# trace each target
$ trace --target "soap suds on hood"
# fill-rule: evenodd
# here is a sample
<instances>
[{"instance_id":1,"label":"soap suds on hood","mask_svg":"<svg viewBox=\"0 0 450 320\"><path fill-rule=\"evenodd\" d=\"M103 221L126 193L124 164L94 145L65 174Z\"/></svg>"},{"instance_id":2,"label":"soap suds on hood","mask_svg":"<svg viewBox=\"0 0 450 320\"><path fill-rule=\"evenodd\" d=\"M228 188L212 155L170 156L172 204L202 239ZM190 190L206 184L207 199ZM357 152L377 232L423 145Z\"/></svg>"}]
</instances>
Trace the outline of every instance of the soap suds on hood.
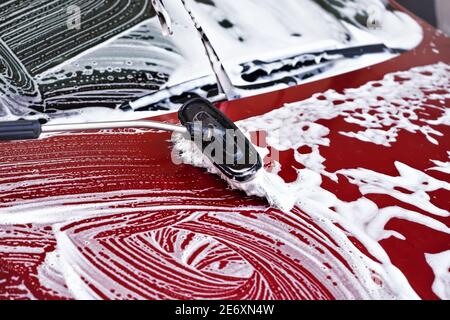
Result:
<instances>
[{"instance_id":1,"label":"soap suds on hood","mask_svg":"<svg viewBox=\"0 0 450 320\"><path fill-rule=\"evenodd\" d=\"M324 159L320 154L320 146L329 146L329 128L315 122L321 119L332 119L341 115L346 122L359 125L367 130L362 131L339 132L345 136L388 147L395 143L399 133L403 130L424 135L430 143L438 144L433 135L442 136L441 132L433 127L437 120L423 119L417 115L426 110L426 100L431 99L439 101L440 107L431 107L440 109L443 113L438 123L446 123L449 115L442 101L450 97L450 66L440 63L435 65L415 68L409 71L390 74L386 75L383 80L370 82L359 88L347 89L342 93L331 90L318 94L304 101L290 104L261 116L253 117L236 123L246 134L263 130L267 132L267 143L278 150L295 149L295 160L310 170L337 180L337 173L352 177L352 172L358 172L361 176L359 180L379 181L379 178L370 178L371 173L362 169L343 170L335 173L327 172L323 164ZM228 183L234 188L243 190L249 194L268 198L268 201L278 207L290 210L296 201L289 200L285 202L280 200L289 189L295 190L297 182L280 186L279 177L269 172L261 172L250 183L240 183L227 179ZM424 191L435 190L439 188L449 188L449 184L432 178L421 172L417 173L403 164L396 164L402 178L390 179L392 182L398 180L397 184L403 187L407 185L413 187L418 183L428 182ZM212 173L219 174L210 161L205 159L192 142L181 139L178 135L174 135L175 151L180 153L183 162L208 169ZM419 196L416 202L419 207L438 215L445 215L442 209L434 209L431 204L427 205ZM302 146L308 146L313 151L306 156L297 151ZM259 147L262 158L270 151ZM390 195L403 194L394 189ZM412 198L414 194L401 197ZM368 184L374 189L374 182ZM387 185L380 182L381 187ZM298 128L302 128L299 135Z\"/></svg>"},{"instance_id":2,"label":"soap suds on hood","mask_svg":"<svg viewBox=\"0 0 450 320\"><path fill-rule=\"evenodd\" d=\"M406 279L392 263L378 242L391 236L404 239L403 235L396 232L384 230L385 225L393 218L408 220L448 234L450 230L446 225L419 212L396 207L379 208L375 203L363 196L369 194L386 194L435 216L450 217L449 211L433 204L428 193L439 189L450 190L450 183L431 177L423 172L400 162L395 162L399 175L394 177L362 168L344 169L334 172L327 171L319 147L329 145L329 129L316 121L323 119L329 120L341 116L346 122L359 125L364 131L339 132L344 136L369 143L390 147L396 143L398 135L403 131L421 134L432 144L439 144L433 136L443 136L435 126L436 120L421 116L430 108L439 110L439 124L448 123L445 100L450 98L450 67L442 62L434 65L419 67L406 71L386 75L383 80L370 82L359 88L345 90L341 94L331 89L304 101L287 105L264 115L236 122L245 133L263 131L267 133L267 145L278 150L295 150L295 160L306 168L298 171L297 181L290 183L280 183L280 177L265 171L260 172L252 182L242 183L227 180L231 187L242 190L248 194L267 198L268 202L285 211L295 205L318 221L319 225L327 230L334 229L331 223L338 223L358 239L380 263L377 271L385 277L400 297L411 297L415 296ZM335 195L321 187L322 180L321 175L337 181L337 173L347 177L351 183L357 185L363 197L350 203L339 200ZM182 160L190 164L206 168L209 172L218 173L209 162L199 160L203 155L193 153L191 148L179 146L187 143L176 140L175 150L181 153ZM297 150L303 146L311 147L311 153L305 156ZM430 100L437 101L437 106L428 104ZM268 153L267 149L261 152L262 157ZM441 169L445 164L435 162ZM296 196L295 202L287 194Z\"/></svg>"},{"instance_id":3,"label":"soap suds on hood","mask_svg":"<svg viewBox=\"0 0 450 320\"><path fill-rule=\"evenodd\" d=\"M427 262L433 270L435 277L432 287L434 293L440 298L444 300L450 300L450 250L448 250L443 252L435 254L424 254Z\"/></svg>"},{"instance_id":4,"label":"soap suds on hood","mask_svg":"<svg viewBox=\"0 0 450 320\"><path fill-rule=\"evenodd\" d=\"M187 139L181 134L172 134L172 141L174 144L172 158L175 162L179 159L182 163L193 165L199 167L206 168L208 172L218 175L227 182L232 189L237 189L242 190L248 195L262 197L267 199L271 205L284 211L290 211L295 204L296 200L295 194L297 193L288 186L284 182L278 175L264 170L259 170L249 181L241 182L228 178L217 169L208 158L204 156L194 142Z\"/></svg>"}]
</instances>

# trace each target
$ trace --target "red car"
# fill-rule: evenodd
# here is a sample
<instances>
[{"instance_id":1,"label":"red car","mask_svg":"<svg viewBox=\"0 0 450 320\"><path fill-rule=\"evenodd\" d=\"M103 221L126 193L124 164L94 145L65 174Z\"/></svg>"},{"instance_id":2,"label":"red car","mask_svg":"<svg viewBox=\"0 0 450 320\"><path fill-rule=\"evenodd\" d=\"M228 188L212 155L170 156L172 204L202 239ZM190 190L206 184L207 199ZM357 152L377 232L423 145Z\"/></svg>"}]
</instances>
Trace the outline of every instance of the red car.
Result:
<instances>
[{"instance_id":1,"label":"red car","mask_svg":"<svg viewBox=\"0 0 450 320\"><path fill-rule=\"evenodd\" d=\"M254 1L193 0L184 2L192 9L191 15L176 1L158 2L154 11L147 0L101 5L97 1L80 1L69 9L62 3L45 5L15 0L0 5L0 120L37 119L50 124L148 118L173 124L178 123L177 110L189 97L207 97L249 137L263 156L265 170L278 180L281 206L292 200L293 208L279 210L272 201L231 188L225 181L201 168L174 162L170 133L154 130L128 129L76 131L46 134L40 139L0 143L0 299L450 299L450 108L450 38L392 1L367 0L353 1L304 0L286 1L281 7L276 0ZM174 35L163 37L158 25L158 16L166 29ZM203 41L191 21L196 18ZM209 60L217 60L211 69Z\"/></svg>"}]
</instances>

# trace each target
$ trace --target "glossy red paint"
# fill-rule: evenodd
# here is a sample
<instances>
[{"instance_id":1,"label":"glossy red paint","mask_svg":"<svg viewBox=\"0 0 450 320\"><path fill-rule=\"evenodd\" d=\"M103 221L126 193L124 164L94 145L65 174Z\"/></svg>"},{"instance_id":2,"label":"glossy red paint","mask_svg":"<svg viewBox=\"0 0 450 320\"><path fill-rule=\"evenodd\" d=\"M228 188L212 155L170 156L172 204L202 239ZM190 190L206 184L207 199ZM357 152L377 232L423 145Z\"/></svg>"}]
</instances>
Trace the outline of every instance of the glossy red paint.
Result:
<instances>
[{"instance_id":1,"label":"glossy red paint","mask_svg":"<svg viewBox=\"0 0 450 320\"><path fill-rule=\"evenodd\" d=\"M84 217L63 226L80 251L95 266L108 274L108 265L101 265L96 256L103 254L90 246L90 237L124 259L123 250L118 243L132 241L141 245L152 245L139 237L140 232L157 230L159 236L165 238L177 237L176 231L185 230L192 238L196 233L217 239L219 254L210 256L212 260L227 263L221 257L227 256L232 260L244 259L261 272L247 279L217 274L210 270L212 261L195 264L195 255L186 264L213 278L220 277L228 281L228 286L216 285L213 280L201 283L193 271L189 269L190 277L183 277L183 273L157 272L143 262L136 267L148 277L127 280L114 274L109 276L126 287L146 287L139 292L143 298L258 298L291 299L311 298L332 299L333 295L298 260L288 274L294 276L298 273L309 276L313 290L307 293L283 286L286 275L275 270L271 264L283 269L283 264L295 264L285 255L270 251L270 243L274 241L214 218L206 216L196 221L182 220L192 213L192 209L165 209L149 214L147 209L139 211L142 207L180 205L200 206L209 205L239 212L240 208L255 207L239 213L245 216L266 215L296 228L303 227L283 216L282 212L269 208L264 200L247 196L241 192L229 190L225 182L201 169L185 165L174 165L170 159L171 145L168 133L149 132L136 134L121 129L120 134L104 134L92 133L58 136L36 141L26 141L0 144L0 181L15 187L11 191L2 190L0 197L0 208L11 207L19 200L40 199L86 194L130 190L146 190L133 205L132 213L120 213L108 208L100 216ZM262 114L288 103L302 100L331 88L340 91L346 88L358 87L370 81L382 79L385 74L441 61L450 64L450 39L425 23L420 22L425 32L424 40L419 47L396 58L374 66L320 81L239 100L221 103L217 106L235 121ZM430 159L448 161L447 152L450 148L450 127L440 126L443 137L436 137L440 145L431 145L423 136L402 132L391 149L338 135L339 131L353 126L338 118L320 122L330 129L330 146L321 148L327 170L335 171L344 167L362 167L394 176L398 175L393 161L400 161L420 170L424 170L432 165ZM51 223L1 226L0 246L16 249L0 253L0 298L23 298L29 295L42 299L67 298L63 293L50 291L39 282L37 273L47 254L55 249L56 242ZM396 219L387 224L387 229L400 231L407 239L402 240L392 237L380 242L395 265L403 272L416 292L424 299L437 299L431 288L434 276L424 257L424 253L438 253L450 249L450 236L411 222ZM338 183L324 177L322 186L344 201L351 201L361 197L358 189L341 176ZM287 182L296 178L296 171L288 169L296 165L292 152L281 152L281 162L284 169L280 174ZM154 268L160 263L160 270L164 270L164 263L181 268L188 269L173 257L175 241L165 241L166 262L151 260ZM374 194L366 196L381 207L397 205L408 208L405 204L387 196ZM450 210L449 191L439 190L432 194L433 203ZM252 250L265 255L268 261L253 261ZM177 122L175 113L156 118L163 121ZM437 172L428 172L432 176L448 182L448 175ZM314 224L308 216L296 209L295 214L304 221ZM90 233L99 224L109 225L107 231ZM148 279L164 280L169 285L163 288ZM102 298L110 297L96 287L91 287ZM118 195L114 209L123 208ZM449 227L449 218L437 218ZM48 178L43 185L37 180L39 176ZM430 46L431 41L440 52L435 54ZM233 230L242 236L237 240L229 230ZM255 290L270 291L270 295ZM136 249L135 259L139 259L139 253Z\"/></svg>"}]
</instances>

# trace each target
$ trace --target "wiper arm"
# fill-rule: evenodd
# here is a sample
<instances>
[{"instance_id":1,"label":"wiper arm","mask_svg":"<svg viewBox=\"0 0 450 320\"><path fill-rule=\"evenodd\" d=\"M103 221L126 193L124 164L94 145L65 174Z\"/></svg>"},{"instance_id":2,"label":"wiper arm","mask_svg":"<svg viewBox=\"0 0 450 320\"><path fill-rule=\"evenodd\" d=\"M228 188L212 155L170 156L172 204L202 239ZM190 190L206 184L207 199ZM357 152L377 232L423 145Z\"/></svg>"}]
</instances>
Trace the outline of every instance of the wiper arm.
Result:
<instances>
[{"instance_id":1,"label":"wiper arm","mask_svg":"<svg viewBox=\"0 0 450 320\"><path fill-rule=\"evenodd\" d=\"M157 16L161 26L163 35L166 36L171 35L173 34L171 17L170 16L166 9L162 0L152 0L152 4Z\"/></svg>"},{"instance_id":2,"label":"wiper arm","mask_svg":"<svg viewBox=\"0 0 450 320\"><path fill-rule=\"evenodd\" d=\"M189 15L200 37L200 39L204 47L206 54L216 78L220 96L226 96L222 98L234 99L240 97L234 92L232 83L222 64L218 55L201 26L196 19L192 11L187 4L185 0L180 0L183 6ZM170 15L167 11L162 0L151 0L162 28L164 35L172 35L171 20Z\"/></svg>"},{"instance_id":3,"label":"wiper arm","mask_svg":"<svg viewBox=\"0 0 450 320\"><path fill-rule=\"evenodd\" d=\"M196 19L192 11L187 4L185 0L181 0L184 7L188 13L199 35L207 56L217 80L217 84L219 89L219 94L225 94L226 98L231 99L235 99L240 97L236 94L231 80L226 72L220 59L218 55L200 24Z\"/></svg>"}]
</instances>

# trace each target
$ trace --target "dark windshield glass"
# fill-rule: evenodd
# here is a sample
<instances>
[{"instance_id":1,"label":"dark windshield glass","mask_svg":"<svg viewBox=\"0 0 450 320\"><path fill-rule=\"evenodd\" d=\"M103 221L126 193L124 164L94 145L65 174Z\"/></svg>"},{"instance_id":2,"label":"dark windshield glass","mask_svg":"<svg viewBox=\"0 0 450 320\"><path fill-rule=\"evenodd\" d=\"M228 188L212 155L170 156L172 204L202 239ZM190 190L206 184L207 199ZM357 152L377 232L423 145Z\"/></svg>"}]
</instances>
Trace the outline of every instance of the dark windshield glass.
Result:
<instances>
[{"instance_id":1,"label":"dark windshield glass","mask_svg":"<svg viewBox=\"0 0 450 320\"><path fill-rule=\"evenodd\" d=\"M203 96L214 95L217 91L215 80L194 29L187 28L189 21L175 26L176 35L164 38L150 0L126 1L105 1L89 0L67 1L32 1L12 0L0 5L0 117L13 119L43 113L54 118L63 111L96 107L116 108L131 101L165 91L142 105L136 105L135 110L164 110L177 107L190 94ZM182 87L169 92L167 87ZM185 83L197 78L194 84Z\"/></svg>"}]
</instances>

